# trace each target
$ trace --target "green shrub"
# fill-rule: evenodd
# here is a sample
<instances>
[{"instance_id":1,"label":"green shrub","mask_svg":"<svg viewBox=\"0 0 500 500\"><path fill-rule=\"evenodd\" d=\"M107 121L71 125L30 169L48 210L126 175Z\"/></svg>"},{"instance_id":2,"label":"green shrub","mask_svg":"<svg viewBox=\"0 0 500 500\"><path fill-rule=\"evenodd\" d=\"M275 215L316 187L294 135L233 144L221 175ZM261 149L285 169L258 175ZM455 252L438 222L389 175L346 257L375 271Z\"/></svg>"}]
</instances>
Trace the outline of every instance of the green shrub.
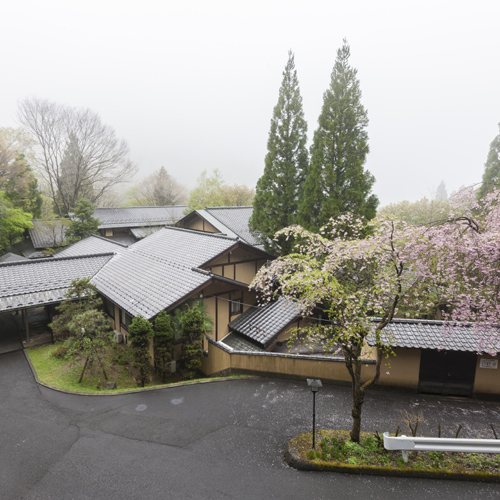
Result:
<instances>
[{"instance_id":1,"label":"green shrub","mask_svg":"<svg viewBox=\"0 0 500 500\"><path fill-rule=\"evenodd\" d=\"M57 348L52 352L52 356L53 356L58 359L62 359L66 357L68 353L68 348L64 346L61 346Z\"/></svg>"}]
</instances>

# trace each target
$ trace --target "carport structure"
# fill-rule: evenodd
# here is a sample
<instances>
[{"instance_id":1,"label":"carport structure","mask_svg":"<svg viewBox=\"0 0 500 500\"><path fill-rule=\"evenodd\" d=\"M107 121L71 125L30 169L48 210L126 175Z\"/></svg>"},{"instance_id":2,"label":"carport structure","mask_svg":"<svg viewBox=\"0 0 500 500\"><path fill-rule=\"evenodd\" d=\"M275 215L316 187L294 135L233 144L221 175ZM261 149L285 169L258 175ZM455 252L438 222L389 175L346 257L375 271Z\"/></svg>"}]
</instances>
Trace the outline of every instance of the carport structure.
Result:
<instances>
[{"instance_id":1,"label":"carport structure","mask_svg":"<svg viewBox=\"0 0 500 500\"><path fill-rule=\"evenodd\" d=\"M30 332L28 316L28 310L43 306L54 306L64 300L66 292L73 280L92 277L113 257L114 253L104 253L91 255L41 259L0 264L0 314L15 311L21 311L27 343L30 341Z\"/></svg>"}]
</instances>

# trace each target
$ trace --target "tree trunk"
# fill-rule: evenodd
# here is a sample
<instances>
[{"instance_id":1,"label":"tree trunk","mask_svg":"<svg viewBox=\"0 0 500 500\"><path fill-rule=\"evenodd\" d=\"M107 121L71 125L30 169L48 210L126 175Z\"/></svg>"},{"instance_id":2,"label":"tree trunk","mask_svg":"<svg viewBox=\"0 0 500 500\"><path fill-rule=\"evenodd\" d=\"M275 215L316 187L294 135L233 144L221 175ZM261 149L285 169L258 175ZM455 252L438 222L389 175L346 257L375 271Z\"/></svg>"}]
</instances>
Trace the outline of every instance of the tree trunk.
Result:
<instances>
[{"instance_id":1,"label":"tree trunk","mask_svg":"<svg viewBox=\"0 0 500 500\"><path fill-rule=\"evenodd\" d=\"M89 357L87 357L83 368L79 379L78 382L79 383L81 383L86 369L89 361Z\"/></svg>"},{"instance_id":2,"label":"tree trunk","mask_svg":"<svg viewBox=\"0 0 500 500\"><path fill-rule=\"evenodd\" d=\"M362 406L364 400L365 392L361 386L361 361L359 355L355 361L352 373L352 394L353 398L352 415L352 426L350 436L351 441L358 443L360 439Z\"/></svg>"}]
</instances>

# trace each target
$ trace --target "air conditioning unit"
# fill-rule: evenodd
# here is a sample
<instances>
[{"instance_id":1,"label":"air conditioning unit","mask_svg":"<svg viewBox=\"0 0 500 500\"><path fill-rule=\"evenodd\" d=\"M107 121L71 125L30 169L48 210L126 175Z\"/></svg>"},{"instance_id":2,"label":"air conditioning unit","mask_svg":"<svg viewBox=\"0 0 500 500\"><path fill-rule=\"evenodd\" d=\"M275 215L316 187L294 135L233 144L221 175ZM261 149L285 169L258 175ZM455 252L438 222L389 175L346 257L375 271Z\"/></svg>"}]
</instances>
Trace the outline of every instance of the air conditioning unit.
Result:
<instances>
[{"instance_id":1,"label":"air conditioning unit","mask_svg":"<svg viewBox=\"0 0 500 500\"><path fill-rule=\"evenodd\" d=\"M123 341L123 334L120 332L116 330L115 329L113 336L114 341L117 343L122 343Z\"/></svg>"}]
</instances>

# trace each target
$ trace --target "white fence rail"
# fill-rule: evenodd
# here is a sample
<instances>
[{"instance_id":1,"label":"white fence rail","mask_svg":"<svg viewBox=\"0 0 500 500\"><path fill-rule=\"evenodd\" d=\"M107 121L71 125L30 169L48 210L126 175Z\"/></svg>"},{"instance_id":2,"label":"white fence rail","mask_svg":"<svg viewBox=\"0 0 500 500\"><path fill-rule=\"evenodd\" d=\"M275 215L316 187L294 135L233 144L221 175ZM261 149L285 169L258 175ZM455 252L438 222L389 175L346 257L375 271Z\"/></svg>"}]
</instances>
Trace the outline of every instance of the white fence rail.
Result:
<instances>
[{"instance_id":1,"label":"white fence rail","mask_svg":"<svg viewBox=\"0 0 500 500\"><path fill-rule=\"evenodd\" d=\"M492 439L470 439L448 438L429 438L425 437L389 436L388 431L383 434L384 440L384 447L388 450L401 450L405 462L408 462L408 451L442 451L472 453L500 453L500 440Z\"/></svg>"}]
</instances>

